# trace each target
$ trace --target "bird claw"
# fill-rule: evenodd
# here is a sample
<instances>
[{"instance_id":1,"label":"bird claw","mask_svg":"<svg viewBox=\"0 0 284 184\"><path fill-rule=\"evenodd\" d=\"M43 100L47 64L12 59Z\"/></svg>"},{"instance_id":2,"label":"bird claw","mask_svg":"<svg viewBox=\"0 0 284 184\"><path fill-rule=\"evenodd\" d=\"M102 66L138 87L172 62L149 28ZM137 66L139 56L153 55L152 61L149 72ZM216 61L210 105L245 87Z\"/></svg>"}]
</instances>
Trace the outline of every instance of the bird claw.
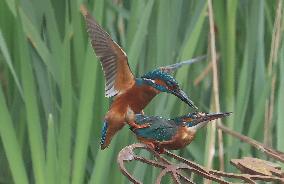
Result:
<instances>
[{"instance_id":1,"label":"bird claw","mask_svg":"<svg viewBox=\"0 0 284 184\"><path fill-rule=\"evenodd\" d=\"M157 152L160 154L164 154L165 153L165 149L160 147L156 147L155 150Z\"/></svg>"},{"instance_id":2,"label":"bird claw","mask_svg":"<svg viewBox=\"0 0 284 184\"><path fill-rule=\"evenodd\" d=\"M159 154L164 154L165 153L165 149L154 145L149 145L150 149L151 149Z\"/></svg>"},{"instance_id":3,"label":"bird claw","mask_svg":"<svg viewBox=\"0 0 284 184\"><path fill-rule=\"evenodd\" d=\"M165 149L160 147L152 142L148 142L146 143L145 143L149 149L154 151L158 153L159 154L164 154L165 153Z\"/></svg>"},{"instance_id":4,"label":"bird claw","mask_svg":"<svg viewBox=\"0 0 284 184\"><path fill-rule=\"evenodd\" d=\"M150 142L147 142L146 145L149 149L155 151L156 147L155 147L154 143Z\"/></svg>"},{"instance_id":5,"label":"bird claw","mask_svg":"<svg viewBox=\"0 0 284 184\"><path fill-rule=\"evenodd\" d=\"M131 125L133 129L133 131L138 130L136 129L141 129L150 127L150 124L148 123L142 124L144 125L139 125L135 123L132 125Z\"/></svg>"}]
</instances>

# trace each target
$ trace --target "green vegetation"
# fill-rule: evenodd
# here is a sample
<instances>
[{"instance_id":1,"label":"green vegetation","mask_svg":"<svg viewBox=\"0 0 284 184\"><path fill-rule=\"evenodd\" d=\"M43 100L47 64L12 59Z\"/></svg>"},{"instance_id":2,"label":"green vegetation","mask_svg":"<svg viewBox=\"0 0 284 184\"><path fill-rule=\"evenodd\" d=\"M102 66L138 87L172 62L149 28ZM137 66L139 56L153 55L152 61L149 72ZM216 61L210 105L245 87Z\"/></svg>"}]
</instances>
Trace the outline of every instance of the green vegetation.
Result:
<instances>
[{"instance_id":1,"label":"green vegetation","mask_svg":"<svg viewBox=\"0 0 284 184\"><path fill-rule=\"evenodd\" d=\"M104 79L101 68L88 40L84 20L79 10L81 4L85 3L98 21L125 50L128 55L130 66L137 77L154 68L206 54L210 51L208 46L209 24L206 0L195 1L191 0L135 0L93 0L87 1L77 0L24 0L1 0L0 5L0 105L0 183L34 183L43 184L60 183L64 184L95 183L128 183L126 177L121 174L116 163L117 153L127 145L137 141L126 126L116 137L106 151L99 150L100 133L104 115L107 111L110 101L104 97ZM212 3L215 22L216 47L219 56L218 65L220 100L221 111L234 111L233 115L222 123L235 130L284 152L284 41L282 41L284 24L283 13L280 21L282 29L274 25L278 1L265 0L237 1L216 0ZM175 76L189 96L202 111L209 111L213 100L212 79L212 71L209 60L179 69ZM165 94L161 94L153 100L145 110L146 114L173 117L193 111L175 97ZM228 163L229 159L250 155L265 158L261 153L238 140L224 135L225 169L232 170ZM203 165L208 156L205 146L209 139L204 128L187 148L177 152L182 156ZM142 164L130 164L129 167L139 179L147 183L153 183L158 171ZM214 168L218 168L218 145L216 145ZM272 42L279 42L279 47L272 47ZM280 33L275 35L277 28Z\"/></svg>"}]
</instances>

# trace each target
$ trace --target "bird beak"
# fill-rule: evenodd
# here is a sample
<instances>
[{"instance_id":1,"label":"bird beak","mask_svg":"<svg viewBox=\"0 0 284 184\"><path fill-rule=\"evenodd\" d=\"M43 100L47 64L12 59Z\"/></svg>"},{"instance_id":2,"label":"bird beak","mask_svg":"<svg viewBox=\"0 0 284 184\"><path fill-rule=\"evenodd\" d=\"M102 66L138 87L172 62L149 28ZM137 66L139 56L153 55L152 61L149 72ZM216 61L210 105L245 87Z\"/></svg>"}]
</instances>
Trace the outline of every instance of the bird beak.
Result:
<instances>
[{"instance_id":1,"label":"bird beak","mask_svg":"<svg viewBox=\"0 0 284 184\"><path fill-rule=\"evenodd\" d=\"M170 93L174 94L176 96L191 107L195 109L198 109L194 104L189 98L185 92L180 89L176 89L174 90L170 90Z\"/></svg>"},{"instance_id":2,"label":"bird beak","mask_svg":"<svg viewBox=\"0 0 284 184\"><path fill-rule=\"evenodd\" d=\"M194 117L192 123L196 125L192 126L196 129L198 129L204 126L209 122L213 120L214 120L228 116L232 114L232 112L228 112L212 113L205 113L199 112L196 117L195 119Z\"/></svg>"}]
</instances>

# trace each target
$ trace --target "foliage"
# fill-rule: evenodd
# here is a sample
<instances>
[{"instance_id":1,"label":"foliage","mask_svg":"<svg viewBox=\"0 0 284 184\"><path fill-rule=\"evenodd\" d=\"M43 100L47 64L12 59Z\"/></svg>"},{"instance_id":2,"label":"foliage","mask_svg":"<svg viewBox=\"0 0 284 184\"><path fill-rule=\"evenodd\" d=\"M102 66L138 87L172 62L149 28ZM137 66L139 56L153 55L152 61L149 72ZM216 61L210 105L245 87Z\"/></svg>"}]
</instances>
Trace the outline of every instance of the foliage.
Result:
<instances>
[{"instance_id":1,"label":"foliage","mask_svg":"<svg viewBox=\"0 0 284 184\"><path fill-rule=\"evenodd\" d=\"M0 132L1 139L0 152L0 183L7 183L108 183L128 183L127 179L120 173L116 161L116 156L121 148L136 141L134 137L126 127L118 134L108 149L104 151L99 150L100 132L104 116L110 103L104 96L104 81L100 65L88 41L83 17L79 11L80 4L85 3L98 21L125 50L128 55L130 66L136 75L140 76L151 69L191 58L208 53L208 41L209 25L206 0L195 1L189 0L141 0L137 1L103 0L78 1L34 0L1 0L0 5ZM215 0L213 4L217 52L220 57L218 61L220 101L221 111L233 111L234 115L225 122L230 128L266 144L284 151L284 112L284 43L277 37L280 42L278 54L270 60L277 1L268 0L238 1ZM212 96L212 75L210 62L203 62L179 69L175 76L201 111L210 111ZM173 117L187 113L192 110L170 95L162 94L155 98L145 110L147 114ZM185 149L175 153L201 164L209 157L204 146L210 141L205 129L198 133L195 141ZM224 153L226 164L232 158L251 155L258 156L260 152L234 139L224 137ZM138 178L147 183L151 183L155 180L157 172L146 165L133 163L130 168ZM216 149L214 160L214 168L219 167ZM228 163L225 170L233 169ZM281 28L280 36L284 34Z\"/></svg>"}]
</instances>

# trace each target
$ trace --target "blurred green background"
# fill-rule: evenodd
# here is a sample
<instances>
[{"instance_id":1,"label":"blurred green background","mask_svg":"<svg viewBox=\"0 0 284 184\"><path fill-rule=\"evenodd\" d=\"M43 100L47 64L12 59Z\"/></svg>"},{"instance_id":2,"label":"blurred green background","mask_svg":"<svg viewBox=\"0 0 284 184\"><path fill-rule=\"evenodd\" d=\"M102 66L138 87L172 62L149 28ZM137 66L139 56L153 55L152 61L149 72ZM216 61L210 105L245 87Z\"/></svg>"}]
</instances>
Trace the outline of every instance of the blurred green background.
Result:
<instances>
[{"instance_id":1,"label":"blurred green background","mask_svg":"<svg viewBox=\"0 0 284 184\"><path fill-rule=\"evenodd\" d=\"M108 149L103 151L99 149L100 132L104 115L109 107L110 101L104 97L104 79L101 68L87 38L84 20L79 10L81 3L85 4L99 22L124 49L128 55L129 63L134 73L139 76L152 69L209 53L209 24L206 0L138 0L69 0L0 0L0 131L0 183L63 183L128 183L127 179L120 172L116 162L118 152L127 145L136 142L135 138L126 127L116 136ZM276 17L277 3L283 1L265 0L213 0L213 9L215 24L216 47L219 56L218 63L219 92L221 111L234 111L233 115L222 122L233 129L284 152L284 57L283 26L278 29L280 35L274 33L277 28L274 24ZM175 76L189 96L202 111L213 111L212 68L209 60L180 68ZM193 111L175 97L165 94L161 94L153 100L145 110L146 114L170 117L184 114ZM208 157L208 129L205 128L198 133L196 138L187 148L175 153L203 165ZM266 158L256 150L244 143L224 135L224 145L225 167L226 171L235 171L229 164L229 159L252 155L261 158ZM129 168L137 178L147 183L153 183L159 170L141 163L131 163ZM214 168L219 169L218 154L218 146L216 145ZM272 40L279 42L279 47L271 47ZM284 24L283 18L279 21Z\"/></svg>"}]
</instances>

